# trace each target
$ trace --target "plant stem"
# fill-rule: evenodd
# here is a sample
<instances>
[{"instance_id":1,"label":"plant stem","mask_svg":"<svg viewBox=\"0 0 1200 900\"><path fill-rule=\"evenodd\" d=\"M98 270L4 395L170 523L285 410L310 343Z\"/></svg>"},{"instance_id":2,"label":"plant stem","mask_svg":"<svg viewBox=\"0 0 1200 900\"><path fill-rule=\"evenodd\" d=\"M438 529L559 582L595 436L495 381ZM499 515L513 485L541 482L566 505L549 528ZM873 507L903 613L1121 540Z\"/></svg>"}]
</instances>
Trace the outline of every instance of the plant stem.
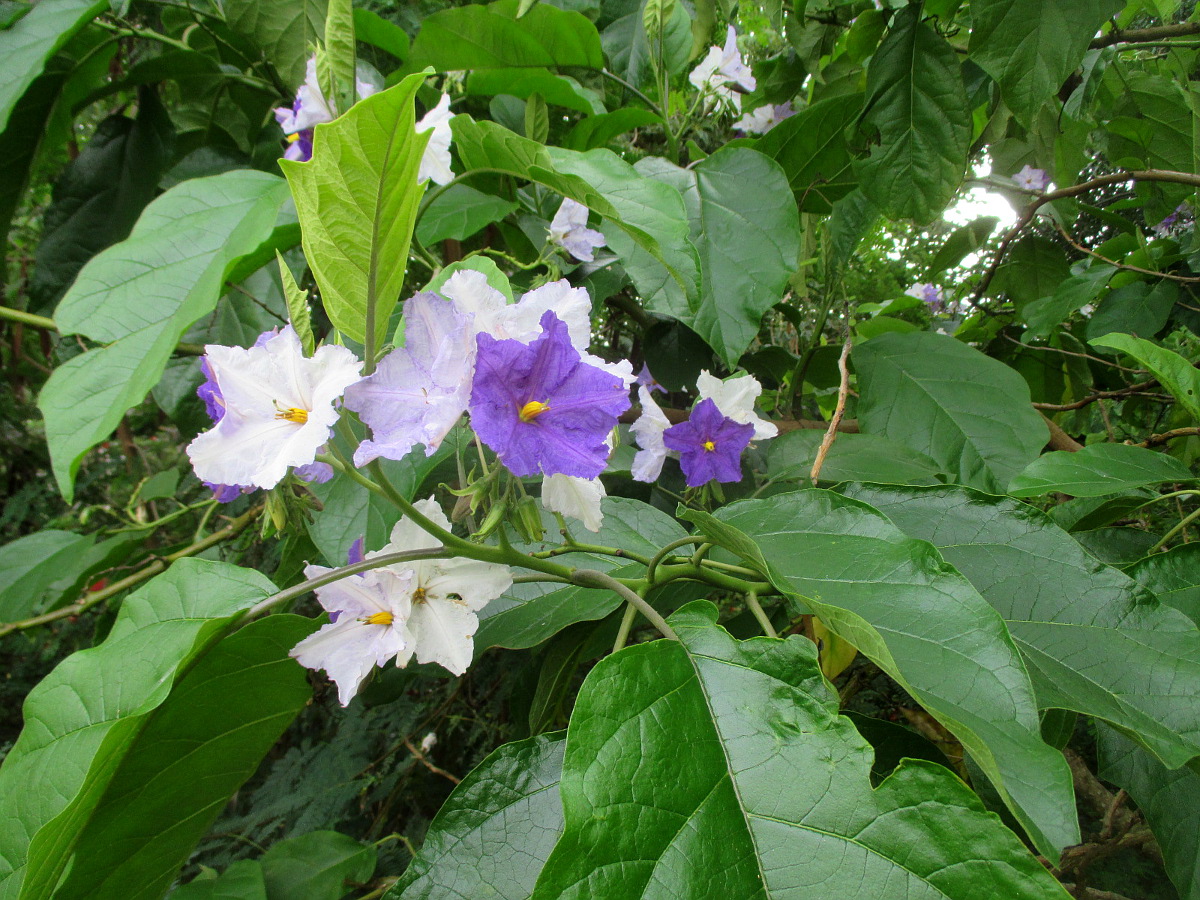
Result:
<instances>
[{"instance_id":1,"label":"plant stem","mask_svg":"<svg viewBox=\"0 0 1200 900\"><path fill-rule=\"evenodd\" d=\"M628 586L614 578L597 570L577 569L571 575L572 582L581 586L608 589L619 595L653 624L664 637L678 641L678 636L662 616L637 593Z\"/></svg>"},{"instance_id":2,"label":"plant stem","mask_svg":"<svg viewBox=\"0 0 1200 900\"><path fill-rule=\"evenodd\" d=\"M651 585L655 584L655 573L660 563L674 550L680 547L695 544L703 544L706 538L700 536L689 536L673 541L661 549L657 553L648 563L646 579Z\"/></svg>"},{"instance_id":3,"label":"plant stem","mask_svg":"<svg viewBox=\"0 0 1200 900\"><path fill-rule=\"evenodd\" d=\"M614 653L618 652L626 646L628 638L632 625L637 613L637 609L632 603L627 603L619 627L614 643L612 651Z\"/></svg>"},{"instance_id":4,"label":"plant stem","mask_svg":"<svg viewBox=\"0 0 1200 900\"><path fill-rule=\"evenodd\" d=\"M759 602L755 591L748 591L744 596L747 607L758 621L764 632L769 637L774 638L778 637L777 633Z\"/></svg>"},{"instance_id":5,"label":"plant stem","mask_svg":"<svg viewBox=\"0 0 1200 900\"><path fill-rule=\"evenodd\" d=\"M1168 543L1179 533L1195 520L1200 517L1200 506L1189 514L1173 528L1157 543L1150 549L1149 553L1154 553L1160 550Z\"/></svg>"}]
</instances>

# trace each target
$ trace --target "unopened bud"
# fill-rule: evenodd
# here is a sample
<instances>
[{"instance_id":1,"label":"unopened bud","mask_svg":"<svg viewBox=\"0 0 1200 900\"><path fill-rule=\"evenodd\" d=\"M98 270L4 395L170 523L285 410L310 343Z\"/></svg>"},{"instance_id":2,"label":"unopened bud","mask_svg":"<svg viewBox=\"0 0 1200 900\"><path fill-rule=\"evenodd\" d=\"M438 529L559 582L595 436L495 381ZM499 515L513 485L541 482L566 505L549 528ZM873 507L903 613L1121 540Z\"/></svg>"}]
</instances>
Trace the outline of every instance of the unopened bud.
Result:
<instances>
[{"instance_id":1,"label":"unopened bud","mask_svg":"<svg viewBox=\"0 0 1200 900\"><path fill-rule=\"evenodd\" d=\"M545 532L538 504L533 498L528 496L520 500L510 516L510 521L514 528L524 541L531 543L536 543L542 540Z\"/></svg>"}]
</instances>

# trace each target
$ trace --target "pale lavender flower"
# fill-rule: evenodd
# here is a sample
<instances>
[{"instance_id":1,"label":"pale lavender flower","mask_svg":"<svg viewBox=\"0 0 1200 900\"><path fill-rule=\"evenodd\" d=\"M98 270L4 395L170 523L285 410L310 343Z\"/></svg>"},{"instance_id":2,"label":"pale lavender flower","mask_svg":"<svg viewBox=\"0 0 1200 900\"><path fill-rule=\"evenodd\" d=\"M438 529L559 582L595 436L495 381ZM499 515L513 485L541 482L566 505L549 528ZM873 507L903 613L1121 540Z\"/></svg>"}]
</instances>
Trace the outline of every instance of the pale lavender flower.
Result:
<instances>
[{"instance_id":1,"label":"pale lavender flower","mask_svg":"<svg viewBox=\"0 0 1200 900\"><path fill-rule=\"evenodd\" d=\"M744 116L734 124L733 128L747 134L765 134L786 118L793 116L796 112L791 103L787 102L783 104L763 106L743 115Z\"/></svg>"},{"instance_id":2,"label":"pale lavender flower","mask_svg":"<svg viewBox=\"0 0 1200 900\"><path fill-rule=\"evenodd\" d=\"M1012 177L1013 182L1021 189L1036 192L1044 192L1050 184L1051 179L1049 174L1044 170L1025 165L1022 170Z\"/></svg>"},{"instance_id":3,"label":"pale lavender flower","mask_svg":"<svg viewBox=\"0 0 1200 900\"><path fill-rule=\"evenodd\" d=\"M724 48L710 47L708 54L689 76L689 82L701 92L710 92L722 102L740 110L740 97L738 91L749 92L756 89L756 80L743 60L737 47L737 33L731 24L727 30L727 37Z\"/></svg>"},{"instance_id":4,"label":"pale lavender flower","mask_svg":"<svg viewBox=\"0 0 1200 900\"><path fill-rule=\"evenodd\" d=\"M923 301L933 313L941 312L944 308L945 299L943 289L933 283L917 283L908 288L905 292L906 295Z\"/></svg>"},{"instance_id":5,"label":"pale lavender flower","mask_svg":"<svg viewBox=\"0 0 1200 900\"><path fill-rule=\"evenodd\" d=\"M590 262L594 261L594 250L605 245L605 238L600 232L587 227L589 211L587 207L569 198L565 198L550 225L549 232L549 241L563 248L573 257L581 261Z\"/></svg>"}]
</instances>

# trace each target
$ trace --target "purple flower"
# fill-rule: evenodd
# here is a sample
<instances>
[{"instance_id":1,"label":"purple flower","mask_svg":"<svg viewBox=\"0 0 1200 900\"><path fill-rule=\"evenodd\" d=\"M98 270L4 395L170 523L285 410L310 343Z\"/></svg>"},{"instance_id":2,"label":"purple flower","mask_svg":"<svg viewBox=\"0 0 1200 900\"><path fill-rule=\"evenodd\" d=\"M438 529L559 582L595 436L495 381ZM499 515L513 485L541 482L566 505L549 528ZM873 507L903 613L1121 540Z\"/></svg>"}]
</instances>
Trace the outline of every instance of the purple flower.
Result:
<instances>
[{"instance_id":1,"label":"purple flower","mask_svg":"<svg viewBox=\"0 0 1200 900\"><path fill-rule=\"evenodd\" d=\"M1184 202L1178 206L1174 211L1152 228L1153 233L1160 238L1170 237L1193 223L1194 219L1190 207Z\"/></svg>"},{"instance_id":2,"label":"purple flower","mask_svg":"<svg viewBox=\"0 0 1200 900\"><path fill-rule=\"evenodd\" d=\"M240 485L230 485L218 484L210 482L202 482L206 487L213 491L213 499L222 504L227 504L232 502L243 494L253 490L253 487L244 487Z\"/></svg>"},{"instance_id":3,"label":"purple flower","mask_svg":"<svg viewBox=\"0 0 1200 900\"><path fill-rule=\"evenodd\" d=\"M1051 179L1049 174L1044 170L1025 165L1021 171L1012 177L1013 182L1021 189L1034 192L1044 192L1050 184Z\"/></svg>"},{"instance_id":4,"label":"purple flower","mask_svg":"<svg viewBox=\"0 0 1200 900\"><path fill-rule=\"evenodd\" d=\"M203 401L207 413L211 420L215 424L219 423L225 412L225 407L223 398L207 356L202 356L200 360L200 368L206 380L197 389L197 396Z\"/></svg>"},{"instance_id":5,"label":"purple flower","mask_svg":"<svg viewBox=\"0 0 1200 900\"><path fill-rule=\"evenodd\" d=\"M334 470L329 464L324 462L315 461L308 464L296 467L293 472L299 480L310 483L326 483L334 478ZM321 448L320 452L325 452L326 448Z\"/></svg>"},{"instance_id":6,"label":"purple flower","mask_svg":"<svg viewBox=\"0 0 1200 900\"><path fill-rule=\"evenodd\" d=\"M606 438L630 403L623 379L584 361L572 345L566 325L550 310L540 320L541 333L528 345L512 339L499 340L486 333L477 334L477 356L470 404L471 422L479 438L493 450L508 469L518 476L562 474L592 479L604 470L609 451Z\"/></svg>"},{"instance_id":7,"label":"purple flower","mask_svg":"<svg viewBox=\"0 0 1200 900\"><path fill-rule=\"evenodd\" d=\"M940 287L931 283L916 283L904 292L907 295L921 300L929 306L931 312L940 312L944 306L944 293Z\"/></svg>"},{"instance_id":8,"label":"purple flower","mask_svg":"<svg viewBox=\"0 0 1200 900\"><path fill-rule=\"evenodd\" d=\"M663 433L663 445L680 454L680 464L689 487L697 487L715 479L720 482L738 482L742 478L740 458L753 437L754 425L739 424L721 414L716 404L710 399L704 399L694 408L688 421L674 425Z\"/></svg>"},{"instance_id":9,"label":"purple flower","mask_svg":"<svg viewBox=\"0 0 1200 900\"><path fill-rule=\"evenodd\" d=\"M301 162L306 162L311 159L313 147L313 129L307 129L287 136L288 146L284 154L285 159Z\"/></svg>"},{"instance_id":10,"label":"purple flower","mask_svg":"<svg viewBox=\"0 0 1200 900\"><path fill-rule=\"evenodd\" d=\"M644 386L651 392L657 391L665 394L667 391L661 384L656 381L649 369L648 365L644 364L641 370L637 375L636 383Z\"/></svg>"}]
</instances>

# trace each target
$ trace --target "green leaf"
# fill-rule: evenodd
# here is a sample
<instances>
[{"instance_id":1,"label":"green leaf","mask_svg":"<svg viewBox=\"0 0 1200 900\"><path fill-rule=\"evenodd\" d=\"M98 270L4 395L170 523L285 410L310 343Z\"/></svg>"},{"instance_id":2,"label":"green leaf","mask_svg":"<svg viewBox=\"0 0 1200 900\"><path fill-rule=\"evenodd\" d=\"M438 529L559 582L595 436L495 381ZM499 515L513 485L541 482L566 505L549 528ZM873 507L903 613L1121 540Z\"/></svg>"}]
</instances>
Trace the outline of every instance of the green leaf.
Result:
<instances>
[{"instance_id":1,"label":"green leaf","mask_svg":"<svg viewBox=\"0 0 1200 900\"><path fill-rule=\"evenodd\" d=\"M539 583L515 585L500 598L488 604L479 614L480 626L475 636L476 654L492 646L522 649L536 645L576 622L602 619L623 602L612 591ZM609 497L602 501L603 520L599 534L587 536L588 543L613 547L644 556L653 556L662 546L687 535L681 526L669 516L643 502L627 498ZM559 562L611 572L620 565L613 557L580 553L565 555ZM545 550L557 544L529 545L528 550Z\"/></svg>"},{"instance_id":2,"label":"green leaf","mask_svg":"<svg viewBox=\"0 0 1200 900\"><path fill-rule=\"evenodd\" d=\"M823 463L820 476L821 482L834 483L846 481L871 481L900 484L941 484L940 467L930 458L893 441L874 435L839 433ZM767 475L772 480L808 481L818 449L825 435L819 430L801 429L780 435L768 445Z\"/></svg>"},{"instance_id":3,"label":"green leaf","mask_svg":"<svg viewBox=\"0 0 1200 900\"><path fill-rule=\"evenodd\" d=\"M1144 282L1135 282L1110 291L1101 301L1087 322L1087 336L1097 337L1116 332L1151 337L1164 328L1179 296L1179 288L1176 283L1163 279L1154 285Z\"/></svg>"},{"instance_id":4,"label":"green leaf","mask_svg":"<svg viewBox=\"0 0 1200 900\"><path fill-rule=\"evenodd\" d=\"M1094 264L1080 274L1071 276L1057 285L1049 296L1044 296L1025 305L1020 311L1021 317L1030 325L1024 337L1026 341L1035 338L1048 336L1052 330L1074 312L1096 299L1116 272L1115 267L1105 264Z\"/></svg>"},{"instance_id":5,"label":"green leaf","mask_svg":"<svg viewBox=\"0 0 1200 900\"><path fill-rule=\"evenodd\" d=\"M274 585L255 571L201 559L184 559L125 599L108 637L98 647L72 654L30 692L24 705L25 728L0 767L0 896L6 900L48 898L53 891L101 798L156 710L168 700L173 681L209 650L242 612L274 591Z\"/></svg>"},{"instance_id":6,"label":"green leaf","mask_svg":"<svg viewBox=\"0 0 1200 900\"><path fill-rule=\"evenodd\" d=\"M690 224L690 238L698 253L701 269L701 295L681 309L679 297L656 298L643 289L646 275L637 268L626 267L651 308L677 318L703 338L732 369L758 333L763 314L778 302L799 261L800 245L799 217L787 181L778 164L749 148L724 148L686 170L662 160L648 160L637 170L671 186L682 195ZM610 245L622 255L623 244L610 240Z\"/></svg>"},{"instance_id":7,"label":"green leaf","mask_svg":"<svg viewBox=\"0 0 1200 900\"><path fill-rule=\"evenodd\" d=\"M472 236L491 223L501 220L518 208L518 203L482 192L463 184L455 184L439 195L423 212L416 228L416 234L419 241L426 246L448 239L463 240Z\"/></svg>"},{"instance_id":8,"label":"green leaf","mask_svg":"<svg viewBox=\"0 0 1200 900\"><path fill-rule=\"evenodd\" d=\"M287 307L289 320L301 341L305 356L312 356L315 349L315 339L312 331L310 310L308 304L308 294L298 286L290 269L280 253L276 250L276 259L279 269L283 292Z\"/></svg>"},{"instance_id":9,"label":"green leaf","mask_svg":"<svg viewBox=\"0 0 1200 900\"><path fill-rule=\"evenodd\" d=\"M796 596L834 632L880 666L959 739L990 779L1042 853L1049 856L1079 840L1069 771L1062 757L1041 741L1035 696L1026 668L1001 618L960 574L950 567L931 544L907 536L871 506L824 491L810 490L726 505L713 517L691 510L687 514L707 536L764 571L781 590Z\"/></svg>"},{"instance_id":10,"label":"green leaf","mask_svg":"<svg viewBox=\"0 0 1200 900\"><path fill-rule=\"evenodd\" d=\"M1200 900L1200 797L1200 774L1187 767L1171 771L1132 741L1110 728L1099 726L1097 730L1098 773L1101 778L1124 789L1136 804L1159 843L1167 873L1177 890L1180 900Z\"/></svg>"},{"instance_id":11,"label":"green leaf","mask_svg":"<svg viewBox=\"0 0 1200 900\"><path fill-rule=\"evenodd\" d=\"M172 124L155 91L147 88L139 89L137 119L115 114L102 121L89 141L55 184L52 200L44 218L42 238L37 245L34 270L28 288L32 307L52 310L86 262L99 251L127 237L144 208L156 195L158 182L169 162L174 140Z\"/></svg>"},{"instance_id":12,"label":"green leaf","mask_svg":"<svg viewBox=\"0 0 1200 900\"><path fill-rule=\"evenodd\" d=\"M927 333L885 334L855 347L853 353L861 395L858 410L861 431L890 438L932 458L943 470L961 483L1001 493L1012 477L1035 459L1048 438L1047 426L1030 404L1029 388L1021 376L1007 366L950 337Z\"/></svg>"},{"instance_id":13,"label":"green leaf","mask_svg":"<svg viewBox=\"0 0 1200 900\"><path fill-rule=\"evenodd\" d=\"M65 498L73 497L74 478L83 454L113 431L127 410L140 402L159 379L174 348L190 324L212 311L223 289L223 280L232 263L269 236L277 214L287 195L283 180L260 172L243 170L181 183L149 204L128 239L99 253L83 269L57 308L55 319L62 334L79 334L108 345L76 356L56 369L39 395L55 476Z\"/></svg>"},{"instance_id":14,"label":"green leaf","mask_svg":"<svg viewBox=\"0 0 1200 900\"><path fill-rule=\"evenodd\" d=\"M865 486L848 488L848 494L879 509L907 534L932 541L1002 616L1028 664L1041 707L1067 709L1102 718L1130 732L1170 766L1178 767L1200 753L1200 708L1178 698L1200 694L1200 633L1186 616L1162 604L1127 575L1096 562L1046 516L1024 503L953 487L903 489Z\"/></svg>"},{"instance_id":15,"label":"green leaf","mask_svg":"<svg viewBox=\"0 0 1200 900\"><path fill-rule=\"evenodd\" d=\"M372 845L365 845L346 835L333 831L313 831L309 833L274 843L262 857L261 861L268 900L340 900L353 885L367 882L372 876L376 863L376 848Z\"/></svg>"},{"instance_id":16,"label":"green leaf","mask_svg":"<svg viewBox=\"0 0 1200 900\"><path fill-rule=\"evenodd\" d=\"M438 72L467 69L575 66L597 69L603 68L604 60L599 37L594 25L581 13L559 9L547 3L538 4L517 19L518 0L501 0L486 5L478 4L442 10L423 19L406 70L414 71L431 65Z\"/></svg>"},{"instance_id":17,"label":"green leaf","mask_svg":"<svg viewBox=\"0 0 1200 900\"><path fill-rule=\"evenodd\" d=\"M987 241L999 222L999 218L994 216L982 216L952 232L937 252L930 264L925 277L932 277L957 266L969 255L978 251Z\"/></svg>"},{"instance_id":18,"label":"green leaf","mask_svg":"<svg viewBox=\"0 0 1200 900\"><path fill-rule=\"evenodd\" d=\"M356 76L357 61L354 18L351 0L327 0L327 11L324 26L324 52L317 55L317 67L319 79L323 73L322 83L327 98L335 98L335 107L340 110L348 110L357 99Z\"/></svg>"},{"instance_id":19,"label":"green leaf","mask_svg":"<svg viewBox=\"0 0 1200 900\"><path fill-rule=\"evenodd\" d=\"M46 64L70 39L77 32L109 6L108 0L42 0L9 28L0 32L0 57L5 61L0 70L0 131L4 130L14 108L26 90L42 72Z\"/></svg>"},{"instance_id":20,"label":"green leaf","mask_svg":"<svg viewBox=\"0 0 1200 900\"><path fill-rule=\"evenodd\" d=\"M410 41L406 32L398 25L383 18L377 13L365 8L355 8L353 12L354 28L357 40L383 50L401 62L407 58L410 51Z\"/></svg>"},{"instance_id":21,"label":"green leaf","mask_svg":"<svg viewBox=\"0 0 1200 900\"><path fill-rule=\"evenodd\" d=\"M547 103L582 112L588 115L604 113L605 109L601 96L591 89L585 88L573 78L554 74L544 69L531 68L527 69L488 69L471 73L466 82L466 93L473 95L494 96L500 94L506 94L529 100L535 94L541 94Z\"/></svg>"},{"instance_id":22,"label":"green leaf","mask_svg":"<svg viewBox=\"0 0 1200 900\"><path fill-rule=\"evenodd\" d=\"M755 143L754 148L780 164L803 211L825 213L832 211L832 204L852 191L857 183L853 170L847 130L862 111L862 95L850 95L820 100L781 122Z\"/></svg>"},{"instance_id":23,"label":"green leaf","mask_svg":"<svg viewBox=\"0 0 1200 900\"><path fill-rule=\"evenodd\" d=\"M642 87L653 78L654 65L653 59L659 56L656 40L650 41L644 26L643 14L650 0L639 0L634 11L617 19L606 28L600 37L604 50L609 59L611 71L635 87ZM693 43L690 18L682 4L677 3L672 11L663 36L662 54L669 72L675 75L687 65Z\"/></svg>"},{"instance_id":24,"label":"green leaf","mask_svg":"<svg viewBox=\"0 0 1200 900\"><path fill-rule=\"evenodd\" d=\"M1041 456L1013 478L1009 486L1009 493L1016 497L1032 497L1058 491L1076 497L1098 497L1165 482L1187 482L1195 479L1188 467L1171 456L1142 448L1120 444L1103 443L1087 446L1077 452L1055 451Z\"/></svg>"},{"instance_id":25,"label":"green leaf","mask_svg":"<svg viewBox=\"0 0 1200 900\"><path fill-rule=\"evenodd\" d=\"M710 603L698 601L670 618L683 642L661 640L629 647L602 660L590 673L580 693L569 729L561 785L566 829L538 879L535 900L564 897L822 897L1063 898L1066 892L955 776L937 764L908 760L876 789L871 788L872 748L837 711L836 698L820 674L814 646L804 638L736 640L715 624L718 612Z\"/></svg>"},{"instance_id":26,"label":"green leaf","mask_svg":"<svg viewBox=\"0 0 1200 900\"><path fill-rule=\"evenodd\" d=\"M971 135L971 120L960 66L955 51L946 40L921 21L921 5L910 5L896 13L890 30L868 65L864 124L880 133L880 145L855 167L863 192L892 218L910 218L926 223L941 213L957 191L965 172Z\"/></svg>"},{"instance_id":27,"label":"green leaf","mask_svg":"<svg viewBox=\"0 0 1200 900\"><path fill-rule=\"evenodd\" d=\"M1071 276L1070 268L1061 245L1044 237L1028 235L1016 243L1008 253L1006 262L999 268L988 293L994 297L1005 293L1020 313L1028 303L1053 295L1060 284Z\"/></svg>"},{"instance_id":28,"label":"green leaf","mask_svg":"<svg viewBox=\"0 0 1200 900\"><path fill-rule=\"evenodd\" d=\"M526 137L543 144L547 141L549 134L549 111L544 97L538 92L530 95L525 105L524 132Z\"/></svg>"},{"instance_id":29,"label":"green leaf","mask_svg":"<svg viewBox=\"0 0 1200 900\"><path fill-rule=\"evenodd\" d=\"M29 616L41 605L45 593L63 575L63 568L92 546L94 540L93 536L48 529L18 539L0 547L0 622L12 622Z\"/></svg>"},{"instance_id":30,"label":"green leaf","mask_svg":"<svg viewBox=\"0 0 1200 900\"><path fill-rule=\"evenodd\" d=\"M1044 102L1052 97L1082 60L1090 42L1104 22L1123 7L1123 0L1066 0L1049 4L1034 0L972 0L971 12L970 58L998 83L1004 101L1021 123L1029 126Z\"/></svg>"},{"instance_id":31,"label":"green leaf","mask_svg":"<svg viewBox=\"0 0 1200 900\"><path fill-rule=\"evenodd\" d=\"M267 900L266 890L261 865L257 860L241 860L230 865L226 871L216 878L198 878L173 890L169 895L169 900Z\"/></svg>"},{"instance_id":32,"label":"green leaf","mask_svg":"<svg viewBox=\"0 0 1200 900\"><path fill-rule=\"evenodd\" d=\"M287 654L296 644L315 629L312 619L289 615L273 615L250 624L220 642L186 672L152 716L126 754L76 846L74 863L53 896L62 900L124 900L162 896L228 799L253 773L283 731L312 696L306 674Z\"/></svg>"},{"instance_id":33,"label":"green leaf","mask_svg":"<svg viewBox=\"0 0 1200 900\"><path fill-rule=\"evenodd\" d=\"M1148 369L1155 377L1195 419L1200 419L1200 373L1186 360L1174 352L1143 339L1124 334L1115 333L1088 340L1094 346L1113 348L1132 357Z\"/></svg>"},{"instance_id":34,"label":"green leaf","mask_svg":"<svg viewBox=\"0 0 1200 900\"><path fill-rule=\"evenodd\" d=\"M500 746L469 774L445 802L429 827L423 846L384 900L436 900L452 896L464 898L492 896L505 900L527 900L545 861L562 831L562 805L558 791L565 741L561 733L554 735L542 735Z\"/></svg>"},{"instance_id":35,"label":"green leaf","mask_svg":"<svg viewBox=\"0 0 1200 900\"><path fill-rule=\"evenodd\" d=\"M312 159L308 162L280 161L292 191L301 223L303 248L331 322L347 336L368 346L375 353L387 339L389 319L401 292L416 213L424 188L417 184L417 172L429 133L416 134L413 97L426 77L420 73L362 101L333 122L316 126Z\"/></svg>"},{"instance_id":36,"label":"green leaf","mask_svg":"<svg viewBox=\"0 0 1200 900\"><path fill-rule=\"evenodd\" d=\"M599 115L588 116L576 124L567 135L563 142L563 146L579 151L585 151L605 146L616 137L633 129L661 122L659 116L648 110L630 107Z\"/></svg>"},{"instance_id":37,"label":"green leaf","mask_svg":"<svg viewBox=\"0 0 1200 900\"><path fill-rule=\"evenodd\" d=\"M232 29L250 39L264 54L274 67L283 83L289 87L299 86L304 80L307 61L313 52L313 48L324 36L328 0L225 0L223 5L226 21Z\"/></svg>"},{"instance_id":38,"label":"green leaf","mask_svg":"<svg viewBox=\"0 0 1200 900\"><path fill-rule=\"evenodd\" d=\"M1127 574L1151 591L1163 602L1182 612L1200 627L1200 543L1190 543L1173 548L1167 552L1145 557L1126 569Z\"/></svg>"}]
</instances>

